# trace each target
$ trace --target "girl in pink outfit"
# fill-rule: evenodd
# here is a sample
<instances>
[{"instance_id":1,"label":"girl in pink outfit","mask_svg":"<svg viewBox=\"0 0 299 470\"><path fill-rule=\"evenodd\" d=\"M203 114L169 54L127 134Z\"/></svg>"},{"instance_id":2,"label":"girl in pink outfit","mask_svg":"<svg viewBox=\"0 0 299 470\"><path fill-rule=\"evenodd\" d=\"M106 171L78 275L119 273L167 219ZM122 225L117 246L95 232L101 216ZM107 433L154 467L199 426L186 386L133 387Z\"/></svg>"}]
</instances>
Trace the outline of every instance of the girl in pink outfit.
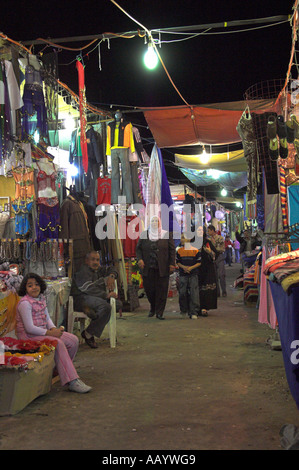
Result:
<instances>
[{"instance_id":1,"label":"girl in pink outfit","mask_svg":"<svg viewBox=\"0 0 299 470\"><path fill-rule=\"evenodd\" d=\"M19 289L19 294L22 298L17 306L16 329L17 337L24 340L29 339L33 339L39 341L43 340L45 336L53 337L58 343L55 350L55 362L62 386L68 384L70 391L81 393L85 393L91 390L91 387L87 386L80 380L73 364L73 360L77 352L79 344L78 338L73 334L63 331L63 327L57 328L53 323L48 312L45 298L43 294L47 287L46 283L41 277L34 273L29 273L24 277Z\"/></svg>"}]
</instances>

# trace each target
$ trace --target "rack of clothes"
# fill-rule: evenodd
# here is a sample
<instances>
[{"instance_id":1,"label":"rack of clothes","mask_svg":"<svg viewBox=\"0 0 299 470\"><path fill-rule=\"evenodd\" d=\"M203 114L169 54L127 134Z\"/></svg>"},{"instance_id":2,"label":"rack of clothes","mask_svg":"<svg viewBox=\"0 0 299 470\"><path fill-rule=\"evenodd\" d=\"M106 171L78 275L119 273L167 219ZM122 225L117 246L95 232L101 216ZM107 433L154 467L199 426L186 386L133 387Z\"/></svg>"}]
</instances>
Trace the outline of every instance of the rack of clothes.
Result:
<instances>
[{"instance_id":1,"label":"rack of clothes","mask_svg":"<svg viewBox=\"0 0 299 470\"><path fill-rule=\"evenodd\" d=\"M290 390L298 409L299 407L299 356L298 352L299 338L299 322L298 313L299 291L299 249L291 251L282 252L268 258L265 262L263 268L263 273L267 280L273 307L275 311L277 327L281 344L286 375ZM293 238L286 241L288 245L291 240L299 243L299 238L295 239Z\"/></svg>"}]
</instances>

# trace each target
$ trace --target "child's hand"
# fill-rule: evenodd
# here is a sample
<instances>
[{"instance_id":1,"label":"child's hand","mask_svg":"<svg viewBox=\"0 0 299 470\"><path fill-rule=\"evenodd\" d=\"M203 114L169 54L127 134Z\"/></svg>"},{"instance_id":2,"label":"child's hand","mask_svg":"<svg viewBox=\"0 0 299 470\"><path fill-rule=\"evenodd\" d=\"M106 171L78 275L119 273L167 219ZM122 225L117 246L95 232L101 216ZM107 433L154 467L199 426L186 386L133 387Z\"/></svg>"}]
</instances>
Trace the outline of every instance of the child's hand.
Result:
<instances>
[{"instance_id":1,"label":"child's hand","mask_svg":"<svg viewBox=\"0 0 299 470\"><path fill-rule=\"evenodd\" d=\"M59 338L62 336L63 332L63 330L59 328L53 328L49 330L47 330L46 334L47 336L51 336Z\"/></svg>"}]
</instances>

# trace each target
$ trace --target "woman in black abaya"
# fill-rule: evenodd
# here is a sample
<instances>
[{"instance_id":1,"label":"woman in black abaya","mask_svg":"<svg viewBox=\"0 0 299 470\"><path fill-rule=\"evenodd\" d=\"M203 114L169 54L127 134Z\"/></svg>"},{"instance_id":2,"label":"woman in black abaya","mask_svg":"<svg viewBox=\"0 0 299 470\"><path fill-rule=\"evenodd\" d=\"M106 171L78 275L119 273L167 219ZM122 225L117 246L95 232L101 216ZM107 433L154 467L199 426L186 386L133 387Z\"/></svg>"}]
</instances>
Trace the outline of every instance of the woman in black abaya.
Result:
<instances>
[{"instance_id":1,"label":"woman in black abaya","mask_svg":"<svg viewBox=\"0 0 299 470\"><path fill-rule=\"evenodd\" d=\"M217 309L217 282L215 260L215 249L213 244L209 243L209 240L207 239L205 227L199 227L196 232L200 238L202 231L203 241L201 252L201 265L199 269L199 281L200 303L200 312L199 316L208 316L208 311L210 310Z\"/></svg>"}]
</instances>

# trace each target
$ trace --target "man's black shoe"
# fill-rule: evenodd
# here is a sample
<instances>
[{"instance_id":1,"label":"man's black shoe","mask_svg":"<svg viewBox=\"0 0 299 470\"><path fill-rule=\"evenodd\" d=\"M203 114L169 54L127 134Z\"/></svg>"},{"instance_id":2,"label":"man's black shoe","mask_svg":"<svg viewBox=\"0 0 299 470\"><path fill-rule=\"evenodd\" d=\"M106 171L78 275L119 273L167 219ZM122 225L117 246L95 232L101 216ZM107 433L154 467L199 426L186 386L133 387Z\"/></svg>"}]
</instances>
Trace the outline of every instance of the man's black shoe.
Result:
<instances>
[{"instance_id":1,"label":"man's black shoe","mask_svg":"<svg viewBox=\"0 0 299 470\"><path fill-rule=\"evenodd\" d=\"M160 315L156 315L156 318L160 320L165 320L165 318L164 317Z\"/></svg>"},{"instance_id":2,"label":"man's black shoe","mask_svg":"<svg viewBox=\"0 0 299 470\"><path fill-rule=\"evenodd\" d=\"M155 312L150 311L148 315L148 317L153 317L155 314Z\"/></svg>"},{"instance_id":3,"label":"man's black shoe","mask_svg":"<svg viewBox=\"0 0 299 470\"><path fill-rule=\"evenodd\" d=\"M95 341L93 335L91 338L87 338L85 334L85 329L81 334L82 337L85 341L87 345L91 348L98 348L98 346Z\"/></svg>"}]
</instances>

